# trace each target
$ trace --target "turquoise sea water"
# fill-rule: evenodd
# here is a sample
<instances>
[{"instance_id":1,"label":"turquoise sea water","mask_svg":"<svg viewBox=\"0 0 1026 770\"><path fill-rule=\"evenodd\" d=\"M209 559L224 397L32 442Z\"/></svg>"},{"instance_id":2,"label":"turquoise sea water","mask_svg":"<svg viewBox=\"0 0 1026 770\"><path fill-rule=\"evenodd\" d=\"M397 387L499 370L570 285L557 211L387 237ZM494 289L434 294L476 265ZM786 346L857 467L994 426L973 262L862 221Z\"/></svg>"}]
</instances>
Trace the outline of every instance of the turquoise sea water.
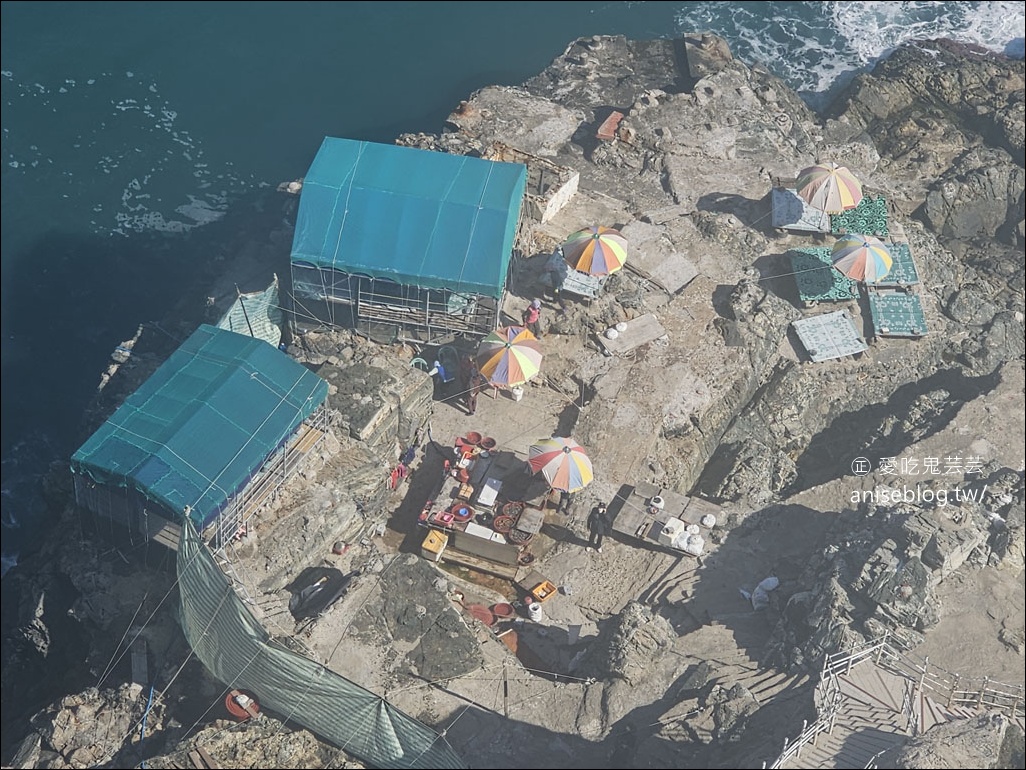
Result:
<instances>
[{"instance_id":1,"label":"turquoise sea water","mask_svg":"<svg viewBox=\"0 0 1026 770\"><path fill-rule=\"evenodd\" d=\"M204 228L254 191L302 176L325 135L387 142L405 131L437 132L457 102L485 84L518 84L541 70L578 36L617 34L646 39L712 29L726 38L737 57L763 64L788 81L815 108L847 78L910 38L949 37L1022 56L1024 15L1020 3L918 2L509 2L505 3L309 2L3 2L0 6L0 87L2 91L2 298L2 363L3 549L5 569L31 543L39 516L38 477L52 458L66 458L77 447L80 416L115 345L132 336L140 323L158 319L172 306L196 263L231 246L204 236Z\"/></svg>"}]
</instances>

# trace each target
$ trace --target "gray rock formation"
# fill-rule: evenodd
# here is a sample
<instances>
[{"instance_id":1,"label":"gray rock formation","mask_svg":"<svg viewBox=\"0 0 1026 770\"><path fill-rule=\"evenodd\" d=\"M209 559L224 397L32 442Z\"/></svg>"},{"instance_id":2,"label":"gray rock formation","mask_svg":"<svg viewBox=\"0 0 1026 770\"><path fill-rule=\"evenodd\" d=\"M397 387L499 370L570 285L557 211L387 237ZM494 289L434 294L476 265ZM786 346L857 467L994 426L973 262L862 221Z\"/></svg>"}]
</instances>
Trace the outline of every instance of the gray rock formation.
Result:
<instances>
[{"instance_id":1,"label":"gray rock formation","mask_svg":"<svg viewBox=\"0 0 1026 770\"><path fill-rule=\"evenodd\" d=\"M1023 767L1023 735L1021 730L1006 718L992 713L971 719L936 726L919 736L909 739L904 745L890 750L879 757L878 766L914 770L978 767L982 769Z\"/></svg>"},{"instance_id":2,"label":"gray rock formation","mask_svg":"<svg viewBox=\"0 0 1026 770\"><path fill-rule=\"evenodd\" d=\"M626 368L552 357L544 381L562 394L576 394L574 435L589 447L617 447L661 485L730 501L725 529L732 538L802 503L836 513L821 544L802 554L793 579L772 595L767 658L782 668L815 670L825 655L885 629L913 643L939 621L938 597L945 581L970 569L1021 570L1023 561L1023 468L994 467L952 479L952 489L987 482L992 494L954 509L921 500L884 505L848 501L839 494L854 455L893 458L980 419L980 405L1016 389L1023 358L1023 64L939 43L904 47L851 85L822 122L778 78L735 60L715 36L692 36L680 41L638 41L599 36L574 41L548 69L518 88L487 87L462 103L440 135L404 135L400 143L455 153L486 154L497 142L580 172L580 199L646 247L595 302L550 319L550 330L595 349L594 336L613 323L653 311L667 330L666 340L639 348ZM319 370L331 385L329 430L300 482L285 489L240 551L243 557L262 560L264 579L252 590L274 599L303 568L322 562L334 542L367 543L364 556L380 583L347 621L354 637L379 653L374 672L383 691L421 681L475 672L485 665L478 630L455 609L432 566L413 555L377 554L370 537L383 531L391 497L381 481L431 413L430 379L410 367L408 351L379 347L348 332L313 332L291 341L289 353ZM807 366L790 351L789 324L801 315L783 255L794 241L770 228L764 191L772 174L792 173L818 156L856 160L869 187L885 191L918 258L930 262L923 293L932 333L907 345L873 348L861 358ZM604 628L573 662L577 690L555 685L543 694L559 725L532 733L564 756L587 750L622 767L642 756L676 767L683 753L707 742L731 758L762 738L745 731L761 703L744 686L714 683L717 666L692 668L675 653L680 631L660 612L635 602L600 620ZM51 570L21 578L18 633L4 644L4 697L25 683L9 670L38 677L58 646L88 649L86 671L102 673L147 586L104 596L120 579L119 562L78 545L62 549ZM148 767L183 766L192 746L216 746L218 759L239 766L329 766L340 759L306 733L264 721L205 729L177 748L168 729L168 756L147 759ZM47 745L25 744L25 761L89 765L112 760L120 750L92 729L69 730L72 716L116 724L125 735L139 715L138 697L98 690L70 697L36 719ZM532 233L513 280L533 290L534 258L552 249L556 237L542 226ZM109 407L161 359L141 341L135 358L143 363L104 390ZM614 108L624 114L613 140L597 138L596 131ZM494 738L509 763L518 759L513 727ZM1022 649L1021 626L1003 629L1002 644ZM916 481L877 473L873 489ZM170 650L176 634L166 629L151 640ZM675 708L682 710L657 733L650 728ZM186 701L182 693L168 692L167 709ZM172 721L160 714L153 730Z\"/></svg>"}]
</instances>

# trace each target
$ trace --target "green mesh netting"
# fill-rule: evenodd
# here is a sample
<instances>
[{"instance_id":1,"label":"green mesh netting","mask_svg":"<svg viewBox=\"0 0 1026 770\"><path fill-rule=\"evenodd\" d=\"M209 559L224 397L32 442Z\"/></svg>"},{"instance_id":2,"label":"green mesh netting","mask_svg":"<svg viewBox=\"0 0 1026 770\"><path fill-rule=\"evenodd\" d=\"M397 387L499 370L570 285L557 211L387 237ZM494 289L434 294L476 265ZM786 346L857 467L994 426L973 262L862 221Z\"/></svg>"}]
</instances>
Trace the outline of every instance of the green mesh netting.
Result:
<instances>
[{"instance_id":1,"label":"green mesh netting","mask_svg":"<svg viewBox=\"0 0 1026 770\"><path fill-rule=\"evenodd\" d=\"M183 632L198 658L214 676L230 687L248 690L256 696L260 704L340 747L369 766L379 768L463 768L468 767L446 740L426 725L399 711L380 697L319 664L276 643L249 612L214 561L189 521L185 524L177 558Z\"/></svg>"},{"instance_id":2,"label":"green mesh netting","mask_svg":"<svg viewBox=\"0 0 1026 770\"><path fill-rule=\"evenodd\" d=\"M263 339L276 348L281 342L284 317L279 300L279 283L276 275L273 283L264 291L240 294L226 313L217 323L218 328L234 331L238 333Z\"/></svg>"}]
</instances>

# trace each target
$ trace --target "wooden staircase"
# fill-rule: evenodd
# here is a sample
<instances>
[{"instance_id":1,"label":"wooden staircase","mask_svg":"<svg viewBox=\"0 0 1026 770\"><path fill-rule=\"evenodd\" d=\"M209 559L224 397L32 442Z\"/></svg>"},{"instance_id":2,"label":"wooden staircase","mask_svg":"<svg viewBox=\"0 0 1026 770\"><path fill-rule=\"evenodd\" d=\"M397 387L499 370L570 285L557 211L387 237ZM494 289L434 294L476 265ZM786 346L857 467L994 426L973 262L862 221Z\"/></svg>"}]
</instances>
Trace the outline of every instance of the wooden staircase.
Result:
<instances>
[{"instance_id":1,"label":"wooden staircase","mask_svg":"<svg viewBox=\"0 0 1026 770\"><path fill-rule=\"evenodd\" d=\"M727 653L744 618L735 618L732 627L716 620L690 634L695 661L705 661L713 667L711 676L700 689L701 694L680 701L662 715L660 735L668 740L712 744L717 740L718 730L712 708L704 703L703 697L717 686L728 691L739 684L752 694L760 709L751 719L760 719L763 707L771 703L774 709L792 699L808 698L812 677L805 673L791 674L762 666L741 648ZM764 756L775 748L767 730L766 745L755 752L754 756ZM746 740L750 740L761 732L746 730ZM715 649L718 653L710 654Z\"/></svg>"},{"instance_id":2,"label":"wooden staircase","mask_svg":"<svg viewBox=\"0 0 1026 770\"><path fill-rule=\"evenodd\" d=\"M816 691L817 721L811 726L804 724L801 735L788 743L771 768L875 768L877 755L939 724L973 717L992 709L1004 712L1017 724L1023 720L1022 690L984 680L982 687L974 691L959 689L959 678L929 667L928 659L920 663L889 646L887 636L828 658Z\"/></svg>"}]
</instances>

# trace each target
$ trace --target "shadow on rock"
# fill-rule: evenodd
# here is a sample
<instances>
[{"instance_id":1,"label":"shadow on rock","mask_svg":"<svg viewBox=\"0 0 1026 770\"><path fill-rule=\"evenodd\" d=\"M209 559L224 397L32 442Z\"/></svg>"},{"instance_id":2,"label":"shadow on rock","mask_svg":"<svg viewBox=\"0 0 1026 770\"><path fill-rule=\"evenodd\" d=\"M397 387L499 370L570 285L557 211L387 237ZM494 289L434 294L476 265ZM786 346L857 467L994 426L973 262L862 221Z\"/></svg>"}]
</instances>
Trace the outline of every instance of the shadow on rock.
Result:
<instances>
[{"instance_id":1,"label":"shadow on rock","mask_svg":"<svg viewBox=\"0 0 1026 770\"><path fill-rule=\"evenodd\" d=\"M883 458L897 457L908 447L943 429L955 416L964 403L992 390L997 385L999 376L996 372L982 377L968 377L958 370L940 370L929 377L903 385L896 389L886 401L841 414L813 438L796 462L797 477L787 494L802 491L849 474L855 457L867 457L875 469Z\"/></svg>"}]
</instances>

